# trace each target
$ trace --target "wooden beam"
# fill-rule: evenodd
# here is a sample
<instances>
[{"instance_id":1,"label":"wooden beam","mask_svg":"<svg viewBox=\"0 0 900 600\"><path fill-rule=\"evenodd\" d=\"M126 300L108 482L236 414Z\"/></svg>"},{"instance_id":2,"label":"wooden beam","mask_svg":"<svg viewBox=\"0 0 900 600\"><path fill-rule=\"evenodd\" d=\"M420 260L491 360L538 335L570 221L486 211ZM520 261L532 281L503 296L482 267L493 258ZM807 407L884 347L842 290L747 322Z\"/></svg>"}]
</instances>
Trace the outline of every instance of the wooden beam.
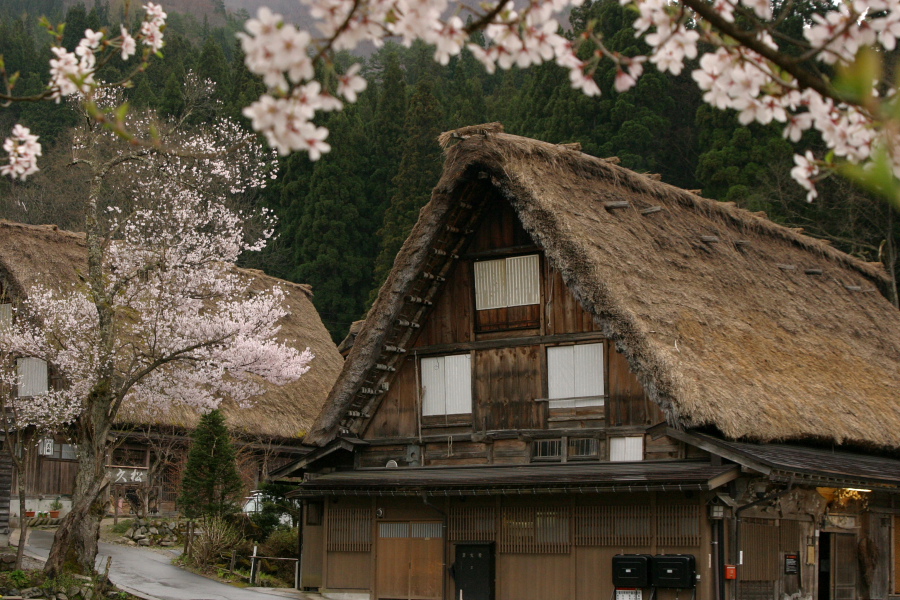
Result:
<instances>
[{"instance_id":1,"label":"wooden beam","mask_svg":"<svg viewBox=\"0 0 900 600\"><path fill-rule=\"evenodd\" d=\"M498 256L506 256L515 254L535 252L539 252L540 248L533 244L529 244L525 245L513 246L505 248L494 249L477 252L466 253L462 258L469 259L477 259L488 258Z\"/></svg>"},{"instance_id":2,"label":"wooden beam","mask_svg":"<svg viewBox=\"0 0 900 600\"><path fill-rule=\"evenodd\" d=\"M562 334L506 338L433 345L414 348L415 353L419 355L426 355L447 354L467 351L538 345L543 344L555 344L568 342L599 341L606 338L599 332L582 332L580 333Z\"/></svg>"}]
</instances>

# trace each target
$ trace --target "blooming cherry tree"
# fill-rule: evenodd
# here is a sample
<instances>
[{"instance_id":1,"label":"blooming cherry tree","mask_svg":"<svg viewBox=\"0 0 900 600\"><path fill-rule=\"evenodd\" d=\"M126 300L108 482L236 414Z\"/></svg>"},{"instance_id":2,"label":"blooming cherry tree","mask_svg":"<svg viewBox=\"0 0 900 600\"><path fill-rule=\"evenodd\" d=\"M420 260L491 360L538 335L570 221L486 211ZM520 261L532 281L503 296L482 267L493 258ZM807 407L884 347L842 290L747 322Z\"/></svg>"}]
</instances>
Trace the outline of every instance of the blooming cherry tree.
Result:
<instances>
[{"instance_id":1,"label":"blooming cherry tree","mask_svg":"<svg viewBox=\"0 0 900 600\"><path fill-rule=\"evenodd\" d=\"M119 124L129 132L128 139L90 119L74 136L73 165L91 181L84 201L86 254L82 283L63 289L32 287L18 305L13 323L0 338L0 356L41 358L51 365L65 386L15 403L21 427L66 427L72 432L79 462L71 510L57 532L47 566L48 573L59 573L70 550L76 549L82 570L91 572L96 555L99 522L92 508L107 484L105 465L110 429L122 413L142 422L179 404L204 412L218 407L223 400L247 407L263 389L263 382L280 385L297 379L308 370L313 355L279 340L278 322L285 314L284 291L277 287L250 294L250 277L234 266L241 253L261 250L272 233L272 218L235 210L233 196L265 185L272 175L274 156L238 125L225 120L196 130L159 120L150 112L135 112L124 116ZM93 107L102 114L122 101L114 90L93 90ZM196 98L215 87L190 76L187 83L202 91L185 95ZM250 220L261 233L256 239L247 234Z\"/></svg>"}]
</instances>

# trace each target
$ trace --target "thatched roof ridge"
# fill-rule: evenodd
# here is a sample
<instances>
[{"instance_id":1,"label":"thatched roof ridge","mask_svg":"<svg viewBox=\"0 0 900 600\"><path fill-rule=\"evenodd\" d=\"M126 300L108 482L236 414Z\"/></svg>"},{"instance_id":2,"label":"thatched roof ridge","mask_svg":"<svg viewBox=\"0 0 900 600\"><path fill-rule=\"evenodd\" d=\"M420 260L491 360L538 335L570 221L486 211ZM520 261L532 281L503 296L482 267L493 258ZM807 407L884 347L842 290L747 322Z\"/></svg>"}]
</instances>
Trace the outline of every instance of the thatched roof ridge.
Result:
<instances>
[{"instance_id":1,"label":"thatched roof ridge","mask_svg":"<svg viewBox=\"0 0 900 600\"><path fill-rule=\"evenodd\" d=\"M279 339L298 349L311 348L316 357L309 372L294 383L279 387L263 383L266 391L252 400L252 407L244 410L225 402L223 409L230 428L246 437L295 438L305 435L342 367L343 361L311 301L311 286L283 281L252 269L237 269L240 273L251 279L250 288L253 293L278 285L284 289L289 313L280 323ZM54 226L31 226L0 220L0 278L14 297L21 297L36 283L62 288L78 284L86 265L86 249L84 235L60 230ZM199 420L197 413L186 407L175 407L164 414L144 414L136 407L126 405L120 415L120 425L155 425L193 428Z\"/></svg>"},{"instance_id":2,"label":"thatched roof ridge","mask_svg":"<svg viewBox=\"0 0 900 600\"><path fill-rule=\"evenodd\" d=\"M888 280L883 268L844 254L825 243L728 204L705 199L572 149L496 132L443 137L444 142L460 141L448 149L444 173L400 254L307 441L322 444L332 437L397 314L407 289L423 264L433 239L464 186L484 178L512 204L524 226L581 303L623 353L653 399L666 411L669 422L677 428L714 427L730 438L762 441L812 438L880 447L900 448L900 314L878 291Z\"/></svg>"}]
</instances>

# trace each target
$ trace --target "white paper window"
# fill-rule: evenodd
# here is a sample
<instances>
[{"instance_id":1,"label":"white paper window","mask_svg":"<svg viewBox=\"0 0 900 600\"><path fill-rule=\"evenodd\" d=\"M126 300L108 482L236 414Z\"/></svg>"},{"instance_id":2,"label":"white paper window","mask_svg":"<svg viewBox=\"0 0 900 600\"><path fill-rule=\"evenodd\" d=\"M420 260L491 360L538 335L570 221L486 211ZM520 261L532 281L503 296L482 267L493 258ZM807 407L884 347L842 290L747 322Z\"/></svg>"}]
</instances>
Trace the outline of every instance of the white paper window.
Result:
<instances>
[{"instance_id":1,"label":"white paper window","mask_svg":"<svg viewBox=\"0 0 900 600\"><path fill-rule=\"evenodd\" d=\"M476 262L474 266L475 277L476 309L481 310L507 307L540 304L540 290L539 255L529 255L496 260Z\"/></svg>"},{"instance_id":2,"label":"white paper window","mask_svg":"<svg viewBox=\"0 0 900 600\"><path fill-rule=\"evenodd\" d=\"M424 358L421 362L421 381L423 389L422 416L460 414L472 413L471 379L471 359L469 354Z\"/></svg>"},{"instance_id":3,"label":"white paper window","mask_svg":"<svg viewBox=\"0 0 900 600\"><path fill-rule=\"evenodd\" d=\"M602 343L552 347L547 348L549 408L574 408L604 405L604 352Z\"/></svg>"},{"instance_id":4,"label":"white paper window","mask_svg":"<svg viewBox=\"0 0 900 600\"><path fill-rule=\"evenodd\" d=\"M610 437L610 462L616 462L639 461L643 460L643 436L625 436L621 437Z\"/></svg>"},{"instance_id":5,"label":"white paper window","mask_svg":"<svg viewBox=\"0 0 900 600\"><path fill-rule=\"evenodd\" d=\"M9 303L0 303L0 330L10 327L12 323L12 305Z\"/></svg>"},{"instance_id":6,"label":"white paper window","mask_svg":"<svg viewBox=\"0 0 900 600\"><path fill-rule=\"evenodd\" d=\"M43 359L29 358L21 358L17 360L17 367L19 379L18 396L23 397L34 396L48 392L48 373L47 364Z\"/></svg>"}]
</instances>

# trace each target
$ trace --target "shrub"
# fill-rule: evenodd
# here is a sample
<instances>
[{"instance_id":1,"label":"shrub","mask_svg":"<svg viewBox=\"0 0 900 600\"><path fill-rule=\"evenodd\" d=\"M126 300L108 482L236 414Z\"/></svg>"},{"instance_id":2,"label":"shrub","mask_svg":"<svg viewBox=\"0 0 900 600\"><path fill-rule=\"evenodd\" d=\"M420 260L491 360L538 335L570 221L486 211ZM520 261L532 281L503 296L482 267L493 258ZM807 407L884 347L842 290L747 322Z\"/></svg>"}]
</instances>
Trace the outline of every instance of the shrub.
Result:
<instances>
[{"instance_id":1,"label":"shrub","mask_svg":"<svg viewBox=\"0 0 900 600\"><path fill-rule=\"evenodd\" d=\"M232 525L224 519L219 517L211 517L204 520L200 526L200 531L191 544L191 558L194 565L201 569L206 570L210 568L219 560L230 555L231 550L240 542L241 538L239 531Z\"/></svg>"},{"instance_id":2,"label":"shrub","mask_svg":"<svg viewBox=\"0 0 900 600\"><path fill-rule=\"evenodd\" d=\"M298 529L280 529L274 531L262 545L259 553L264 556L291 558L296 558L298 554ZM294 582L295 566L294 561L265 561L267 570L276 574L279 579L289 582Z\"/></svg>"}]
</instances>

